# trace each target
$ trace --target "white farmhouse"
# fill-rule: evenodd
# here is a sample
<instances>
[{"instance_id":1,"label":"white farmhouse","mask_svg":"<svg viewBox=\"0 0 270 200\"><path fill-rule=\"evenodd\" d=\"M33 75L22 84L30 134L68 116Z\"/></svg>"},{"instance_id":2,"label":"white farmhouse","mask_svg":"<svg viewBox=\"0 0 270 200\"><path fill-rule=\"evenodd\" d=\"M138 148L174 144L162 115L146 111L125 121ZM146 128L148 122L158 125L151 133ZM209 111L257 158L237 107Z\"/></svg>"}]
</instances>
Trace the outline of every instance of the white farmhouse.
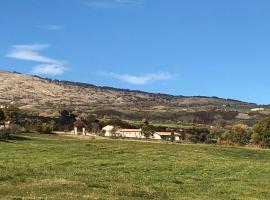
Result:
<instances>
[{"instance_id":1,"label":"white farmhouse","mask_svg":"<svg viewBox=\"0 0 270 200\"><path fill-rule=\"evenodd\" d=\"M121 129L117 130L116 134L122 137L131 138L144 138L146 137L142 134L142 130L140 129Z\"/></svg>"}]
</instances>

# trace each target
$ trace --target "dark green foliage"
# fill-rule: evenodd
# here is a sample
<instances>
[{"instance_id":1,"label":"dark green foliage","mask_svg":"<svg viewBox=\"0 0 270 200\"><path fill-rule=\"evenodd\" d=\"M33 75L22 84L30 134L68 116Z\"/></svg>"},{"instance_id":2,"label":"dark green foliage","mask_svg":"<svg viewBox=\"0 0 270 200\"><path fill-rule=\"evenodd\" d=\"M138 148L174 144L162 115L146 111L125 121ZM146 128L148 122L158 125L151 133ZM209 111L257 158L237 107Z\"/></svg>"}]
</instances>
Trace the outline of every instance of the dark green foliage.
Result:
<instances>
[{"instance_id":1,"label":"dark green foliage","mask_svg":"<svg viewBox=\"0 0 270 200\"><path fill-rule=\"evenodd\" d=\"M259 123L255 125L252 136L253 140L254 143L260 146L265 148L269 148L270 146L270 117L268 117L259 122Z\"/></svg>"},{"instance_id":2,"label":"dark green foliage","mask_svg":"<svg viewBox=\"0 0 270 200\"><path fill-rule=\"evenodd\" d=\"M19 125L15 124L11 124L8 128L5 127L0 129L0 141L6 141L10 138L11 134L14 135L21 133L21 127Z\"/></svg>"},{"instance_id":3,"label":"dark green foliage","mask_svg":"<svg viewBox=\"0 0 270 200\"><path fill-rule=\"evenodd\" d=\"M119 119L113 119L109 120L103 123L102 126L111 125L118 126L122 128L137 128L136 126L129 124L129 123Z\"/></svg>"},{"instance_id":4,"label":"dark green foliage","mask_svg":"<svg viewBox=\"0 0 270 200\"><path fill-rule=\"evenodd\" d=\"M175 140L175 136L172 132L171 139L170 137L171 142L174 142Z\"/></svg>"},{"instance_id":5,"label":"dark green foliage","mask_svg":"<svg viewBox=\"0 0 270 200\"><path fill-rule=\"evenodd\" d=\"M152 130L151 131L151 126L150 126L147 124L143 124L141 128L142 131L141 131L143 135L147 138L149 138L151 136Z\"/></svg>"},{"instance_id":6,"label":"dark green foliage","mask_svg":"<svg viewBox=\"0 0 270 200\"><path fill-rule=\"evenodd\" d=\"M4 120L5 118L5 114L3 110L4 109L0 109L0 122Z\"/></svg>"},{"instance_id":7,"label":"dark green foliage","mask_svg":"<svg viewBox=\"0 0 270 200\"><path fill-rule=\"evenodd\" d=\"M73 128L73 124L76 120L76 118L77 116L71 112L67 111L68 110L64 110L60 112L59 125L58 129L59 128L61 130L69 130Z\"/></svg>"},{"instance_id":8,"label":"dark green foliage","mask_svg":"<svg viewBox=\"0 0 270 200\"><path fill-rule=\"evenodd\" d=\"M17 124L11 124L8 129L9 129L10 133L13 134L20 134L22 130L21 126Z\"/></svg>"},{"instance_id":9,"label":"dark green foliage","mask_svg":"<svg viewBox=\"0 0 270 200\"><path fill-rule=\"evenodd\" d=\"M42 130L42 122L38 120L34 120L36 121L29 121L24 124L24 132L31 133L37 132L41 132Z\"/></svg>"},{"instance_id":10,"label":"dark green foliage","mask_svg":"<svg viewBox=\"0 0 270 200\"><path fill-rule=\"evenodd\" d=\"M20 111L17 107L13 106L9 106L7 107L4 109L3 109L5 116L5 120L10 121L12 123L17 123L20 116Z\"/></svg>"},{"instance_id":11,"label":"dark green foliage","mask_svg":"<svg viewBox=\"0 0 270 200\"><path fill-rule=\"evenodd\" d=\"M53 128L54 128L52 124L50 123L42 123L42 125L41 132L39 133L46 134L52 134L53 132Z\"/></svg>"},{"instance_id":12,"label":"dark green foliage","mask_svg":"<svg viewBox=\"0 0 270 200\"><path fill-rule=\"evenodd\" d=\"M10 130L6 128L2 128L1 130L0 128L0 141L7 141L9 138L10 134Z\"/></svg>"},{"instance_id":13,"label":"dark green foliage","mask_svg":"<svg viewBox=\"0 0 270 200\"><path fill-rule=\"evenodd\" d=\"M185 139L188 141L195 143L205 143L207 140L207 138L210 133L208 129L206 128L191 128L185 131L187 132L184 135Z\"/></svg>"}]
</instances>

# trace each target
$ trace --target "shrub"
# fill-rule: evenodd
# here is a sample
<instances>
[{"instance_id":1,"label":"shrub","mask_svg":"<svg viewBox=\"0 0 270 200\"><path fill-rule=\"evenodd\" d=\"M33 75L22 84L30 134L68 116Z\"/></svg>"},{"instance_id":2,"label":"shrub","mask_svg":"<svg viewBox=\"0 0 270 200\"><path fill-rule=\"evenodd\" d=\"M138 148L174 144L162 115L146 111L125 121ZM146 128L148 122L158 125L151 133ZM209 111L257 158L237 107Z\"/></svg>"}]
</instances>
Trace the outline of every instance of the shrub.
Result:
<instances>
[{"instance_id":1,"label":"shrub","mask_svg":"<svg viewBox=\"0 0 270 200\"><path fill-rule=\"evenodd\" d=\"M4 120L5 119L5 115L3 110L1 108L0 111L0 122Z\"/></svg>"},{"instance_id":2,"label":"shrub","mask_svg":"<svg viewBox=\"0 0 270 200\"><path fill-rule=\"evenodd\" d=\"M20 125L16 124L11 124L9 127L10 134L17 134L21 133L21 131L22 129Z\"/></svg>"},{"instance_id":3,"label":"shrub","mask_svg":"<svg viewBox=\"0 0 270 200\"><path fill-rule=\"evenodd\" d=\"M51 124L47 123L42 123L42 127L41 132L43 134L52 134L53 132L53 128Z\"/></svg>"},{"instance_id":4,"label":"shrub","mask_svg":"<svg viewBox=\"0 0 270 200\"><path fill-rule=\"evenodd\" d=\"M20 115L20 111L17 107L13 106L10 106L6 108L3 111L5 116L5 120L9 121L13 123L17 123Z\"/></svg>"},{"instance_id":5,"label":"shrub","mask_svg":"<svg viewBox=\"0 0 270 200\"><path fill-rule=\"evenodd\" d=\"M223 135L222 136L222 140L229 144L240 145L246 145L249 141L251 137L251 136L247 129L247 126L242 124L238 124L234 126L232 130L225 131Z\"/></svg>"},{"instance_id":6,"label":"shrub","mask_svg":"<svg viewBox=\"0 0 270 200\"><path fill-rule=\"evenodd\" d=\"M195 143L205 143L208 135L209 135L210 132L209 131L207 128L197 128L196 127L188 129L186 134L185 135L185 139L188 141Z\"/></svg>"},{"instance_id":7,"label":"shrub","mask_svg":"<svg viewBox=\"0 0 270 200\"><path fill-rule=\"evenodd\" d=\"M10 134L10 130L6 128L2 128L1 130L0 128L0 141L7 141L9 138Z\"/></svg>"},{"instance_id":8,"label":"shrub","mask_svg":"<svg viewBox=\"0 0 270 200\"><path fill-rule=\"evenodd\" d=\"M261 121L254 126L252 137L254 144L256 144L260 146L261 147L265 148L269 148L270 146L270 117L269 117L267 118L266 118Z\"/></svg>"},{"instance_id":9,"label":"shrub","mask_svg":"<svg viewBox=\"0 0 270 200\"><path fill-rule=\"evenodd\" d=\"M171 136L171 142L174 142L176 139L175 135L173 133Z\"/></svg>"},{"instance_id":10,"label":"shrub","mask_svg":"<svg viewBox=\"0 0 270 200\"><path fill-rule=\"evenodd\" d=\"M141 128L142 132L143 135L147 138L149 138L151 135L151 127L147 124L143 124Z\"/></svg>"},{"instance_id":11,"label":"shrub","mask_svg":"<svg viewBox=\"0 0 270 200\"><path fill-rule=\"evenodd\" d=\"M27 122L24 126L24 132L42 132L42 123L40 122Z\"/></svg>"}]
</instances>

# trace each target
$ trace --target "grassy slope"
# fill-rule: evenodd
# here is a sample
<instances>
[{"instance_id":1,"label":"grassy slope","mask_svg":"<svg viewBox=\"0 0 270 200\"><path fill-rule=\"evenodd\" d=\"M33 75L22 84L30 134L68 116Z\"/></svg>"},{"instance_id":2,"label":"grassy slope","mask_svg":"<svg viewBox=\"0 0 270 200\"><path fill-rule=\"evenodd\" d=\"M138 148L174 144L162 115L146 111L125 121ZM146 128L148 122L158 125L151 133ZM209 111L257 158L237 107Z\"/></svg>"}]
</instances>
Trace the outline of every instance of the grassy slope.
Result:
<instances>
[{"instance_id":1,"label":"grassy slope","mask_svg":"<svg viewBox=\"0 0 270 200\"><path fill-rule=\"evenodd\" d=\"M9 143L0 143L0 199L25 198L80 199L207 199L270 199L270 150L254 150L238 148L202 145L178 145L112 140L95 140L91 141L67 139L55 136L26 135L31 140L13 141Z\"/></svg>"}]
</instances>

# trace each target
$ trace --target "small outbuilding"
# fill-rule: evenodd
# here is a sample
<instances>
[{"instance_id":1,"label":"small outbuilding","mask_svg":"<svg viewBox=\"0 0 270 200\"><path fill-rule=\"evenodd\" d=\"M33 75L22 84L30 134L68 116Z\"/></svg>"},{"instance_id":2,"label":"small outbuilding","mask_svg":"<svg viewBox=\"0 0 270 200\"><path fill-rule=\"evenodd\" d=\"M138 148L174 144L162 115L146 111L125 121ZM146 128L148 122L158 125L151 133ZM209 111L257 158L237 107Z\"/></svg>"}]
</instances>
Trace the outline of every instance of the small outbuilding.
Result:
<instances>
[{"instance_id":1,"label":"small outbuilding","mask_svg":"<svg viewBox=\"0 0 270 200\"><path fill-rule=\"evenodd\" d=\"M103 136L107 137L111 137L115 135L116 131L116 127L112 125L109 125L105 126L103 129L102 127L102 131L106 132L105 133L105 135Z\"/></svg>"},{"instance_id":2,"label":"small outbuilding","mask_svg":"<svg viewBox=\"0 0 270 200\"><path fill-rule=\"evenodd\" d=\"M175 140L176 141L180 141L181 139L181 135L179 133L165 132L155 132L153 135L153 139L160 140L171 140L171 139L174 134Z\"/></svg>"}]
</instances>

